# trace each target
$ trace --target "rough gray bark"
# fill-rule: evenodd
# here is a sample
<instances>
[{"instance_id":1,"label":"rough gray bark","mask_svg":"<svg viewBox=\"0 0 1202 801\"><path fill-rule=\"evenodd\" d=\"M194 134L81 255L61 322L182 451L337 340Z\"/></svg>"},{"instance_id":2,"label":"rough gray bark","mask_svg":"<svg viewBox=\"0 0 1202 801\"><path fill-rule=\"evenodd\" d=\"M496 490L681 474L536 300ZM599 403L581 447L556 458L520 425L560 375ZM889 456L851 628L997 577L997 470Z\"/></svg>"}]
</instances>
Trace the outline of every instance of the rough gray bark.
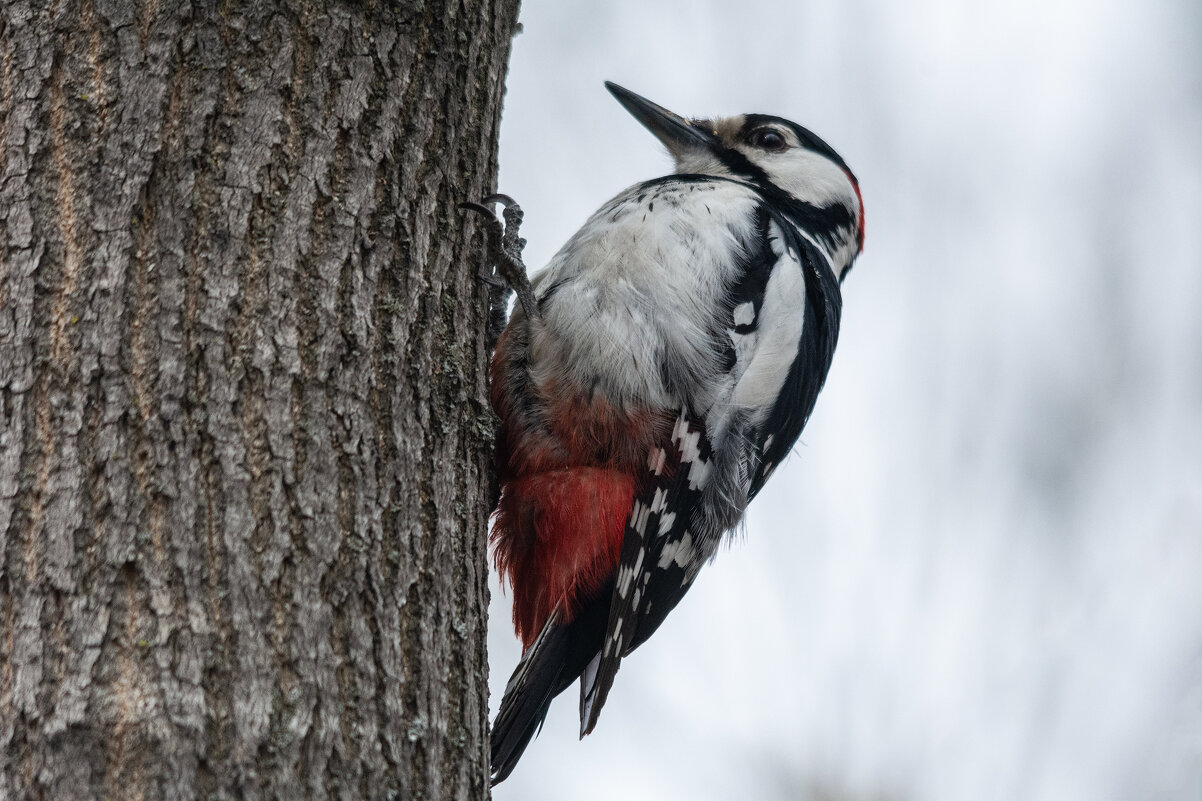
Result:
<instances>
[{"instance_id":1,"label":"rough gray bark","mask_svg":"<svg viewBox=\"0 0 1202 801\"><path fill-rule=\"evenodd\" d=\"M483 293L473 278L480 239L454 203L492 188L501 93L518 0L198 3L116 0L3 1L0 11L0 799L486 798L486 529L491 421L484 398Z\"/></svg>"}]
</instances>

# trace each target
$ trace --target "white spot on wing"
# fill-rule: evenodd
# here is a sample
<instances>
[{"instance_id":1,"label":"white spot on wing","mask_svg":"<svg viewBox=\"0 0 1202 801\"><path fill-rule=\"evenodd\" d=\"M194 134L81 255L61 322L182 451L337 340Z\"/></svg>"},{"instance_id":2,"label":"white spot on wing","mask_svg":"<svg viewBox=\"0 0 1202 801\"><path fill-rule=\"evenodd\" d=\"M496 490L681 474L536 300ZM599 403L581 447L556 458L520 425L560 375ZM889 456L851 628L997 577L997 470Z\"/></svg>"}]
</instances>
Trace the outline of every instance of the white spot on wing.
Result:
<instances>
[{"instance_id":1,"label":"white spot on wing","mask_svg":"<svg viewBox=\"0 0 1202 801\"><path fill-rule=\"evenodd\" d=\"M650 510L654 513L662 513L667 507L667 492L662 488L657 488L655 492Z\"/></svg>"},{"instance_id":2,"label":"white spot on wing","mask_svg":"<svg viewBox=\"0 0 1202 801\"><path fill-rule=\"evenodd\" d=\"M753 302L745 302L735 307L733 314L733 322L738 326L751 325L755 320L755 314Z\"/></svg>"},{"instance_id":3,"label":"white spot on wing","mask_svg":"<svg viewBox=\"0 0 1202 801\"><path fill-rule=\"evenodd\" d=\"M685 568L691 559L693 551L693 545L691 533L687 531L678 541L666 543L661 552L657 565L661 569L667 569L674 561L681 569Z\"/></svg>"},{"instance_id":4,"label":"white spot on wing","mask_svg":"<svg viewBox=\"0 0 1202 801\"><path fill-rule=\"evenodd\" d=\"M646 527L648 520L650 510L639 501L635 501L632 508L631 517L631 525L641 537L646 537Z\"/></svg>"},{"instance_id":5,"label":"white spot on wing","mask_svg":"<svg viewBox=\"0 0 1202 801\"><path fill-rule=\"evenodd\" d=\"M709 479L712 469L711 463L698 458L691 466L689 472L689 484L690 490L696 491L705 486Z\"/></svg>"},{"instance_id":6,"label":"white spot on wing","mask_svg":"<svg viewBox=\"0 0 1202 801\"><path fill-rule=\"evenodd\" d=\"M667 455L665 450L661 448L655 448L651 453L649 461L649 468L657 476L663 475L666 462Z\"/></svg>"},{"instance_id":7,"label":"white spot on wing","mask_svg":"<svg viewBox=\"0 0 1202 801\"><path fill-rule=\"evenodd\" d=\"M689 432L686 424L682 422L678 424L678 429L680 433L677 437L679 443L682 456L682 462L687 463L697 461L700 457L700 432Z\"/></svg>"},{"instance_id":8,"label":"white spot on wing","mask_svg":"<svg viewBox=\"0 0 1202 801\"><path fill-rule=\"evenodd\" d=\"M678 443L681 454L681 463L689 465L688 477L690 489L695 491L701 488L708 480L711 470L711 465L701 457L700 449L702 433L698 431L690 431L687 420L683 416L676 421L672 436L673 440Z\"/></svg>"},{"instance_id":9,"label":"white spot on wing","mask_svg":"<svg viewBox=\"0 0 1202 801\"><path fill-rule=\"evenodd\" d=\"M586 711L591 710L592 702L595 691L595 682L601 656L599 651L586 667L581 676L582 689L588 699Z\"/></svg>"},{"instance_id":10,"label":"white spot on wing","mask_svg":"<svg viewBox=\"0 0 1202 801\"><path fill-rule=\"evenodd\" d=\"M800 264L791 253L781 257L770 275L760 316L760 335L755 352L735 388L732 399L733 406L767 411L775 403L794 360L798 358L800 339L804 324L805 294L805 278Z\"/></svg>"}]
</instances>

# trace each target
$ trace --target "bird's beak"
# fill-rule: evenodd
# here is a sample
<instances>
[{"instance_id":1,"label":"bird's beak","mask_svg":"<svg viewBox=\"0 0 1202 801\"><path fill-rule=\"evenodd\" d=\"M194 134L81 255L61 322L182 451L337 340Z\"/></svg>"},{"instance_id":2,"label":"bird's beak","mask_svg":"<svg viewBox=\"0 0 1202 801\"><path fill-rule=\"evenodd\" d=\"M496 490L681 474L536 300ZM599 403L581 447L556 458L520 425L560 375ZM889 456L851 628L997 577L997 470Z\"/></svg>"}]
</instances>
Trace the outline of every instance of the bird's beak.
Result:
<instances>
[{"instance_id":1,"label":"bird's beak","mask_svg":"<svg viewBox=\"0 0 1202 801\"><path fill-rule=\"evenodd\" d=\"M719 142L714 133L694 126L690 121L641 96L606 80L605 86L624 108L661 141L678 161L687 154L699 150L712 151Z\"/></svg>"}]
</instances>

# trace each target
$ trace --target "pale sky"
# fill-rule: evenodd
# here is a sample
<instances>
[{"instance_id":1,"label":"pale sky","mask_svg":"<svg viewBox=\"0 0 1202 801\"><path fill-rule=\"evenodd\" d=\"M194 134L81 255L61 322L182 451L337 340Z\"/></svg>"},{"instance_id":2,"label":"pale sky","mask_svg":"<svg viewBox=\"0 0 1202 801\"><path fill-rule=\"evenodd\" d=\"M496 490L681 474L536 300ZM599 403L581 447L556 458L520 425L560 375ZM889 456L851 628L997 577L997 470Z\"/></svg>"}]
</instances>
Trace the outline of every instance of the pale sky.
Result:
<instances>
[{"instance_id":1,"label":"pale sky","mask_svg":"<svg viewBox=\"0 0 1202 801\"><path fill-rule=\"evenodd\" d=\"M840 152L861 180L867 214L867 249L844 285L843 327L834 366L800 446L751 507L744 533L715 562L656 635L624 662L595 734L578 743L576 691L563 694L513 775L493 793L499 801L654 799L846 799L926 801L1202 801L1202 172L1202 6L1192 0L1016 2L997 9L969 3L813 0L806 3L594 3L525 0L512 60L502 129L500 185L526 209L527 263L540 267L595 208L628 185L669 171L660 145L602 89L608 78L687 116L763 111L809 126ZM519 652L509 624L509 598L494 588L489 640L493 713Z\"/></svg>"}]
</instances>

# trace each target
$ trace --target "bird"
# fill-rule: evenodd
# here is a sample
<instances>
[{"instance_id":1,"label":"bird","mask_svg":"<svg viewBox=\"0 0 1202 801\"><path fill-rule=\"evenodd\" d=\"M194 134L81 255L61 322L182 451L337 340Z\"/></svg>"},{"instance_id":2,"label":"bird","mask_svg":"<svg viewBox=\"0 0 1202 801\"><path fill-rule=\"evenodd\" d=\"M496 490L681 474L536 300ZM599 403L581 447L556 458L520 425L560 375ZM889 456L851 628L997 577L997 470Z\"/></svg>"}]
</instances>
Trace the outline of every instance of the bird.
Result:
<instances>
[{"instance_id":1,"label":"bird","mask_svg":"<svg viewBox=\"0 0 1202 801\"><path fill-rule=\"evenodd\" d=\"M594 730L622 660L651 636L675 607L801 434L829 371L839 332L843 280L864 247L865 217L859 182L843 159L813 132L781 117L759 114L687 119L619 85L605 82L614 98L664 145L676 164L673 173L634 185L600 207L531 281L521 260L521 208L505 194L462 205L492 217L485 280L515 291L518 299L503 331L496 331L489 378L491 402L499 421L495 447L499 497L490 538L496 567L512 589L514 626L524 651L504 693L491 733L491 783L506 780L544 720L552 700L580 678L580 738ZM502 204L505 223L492 216L494 203Z\"/></svg>"}]
</instances>

